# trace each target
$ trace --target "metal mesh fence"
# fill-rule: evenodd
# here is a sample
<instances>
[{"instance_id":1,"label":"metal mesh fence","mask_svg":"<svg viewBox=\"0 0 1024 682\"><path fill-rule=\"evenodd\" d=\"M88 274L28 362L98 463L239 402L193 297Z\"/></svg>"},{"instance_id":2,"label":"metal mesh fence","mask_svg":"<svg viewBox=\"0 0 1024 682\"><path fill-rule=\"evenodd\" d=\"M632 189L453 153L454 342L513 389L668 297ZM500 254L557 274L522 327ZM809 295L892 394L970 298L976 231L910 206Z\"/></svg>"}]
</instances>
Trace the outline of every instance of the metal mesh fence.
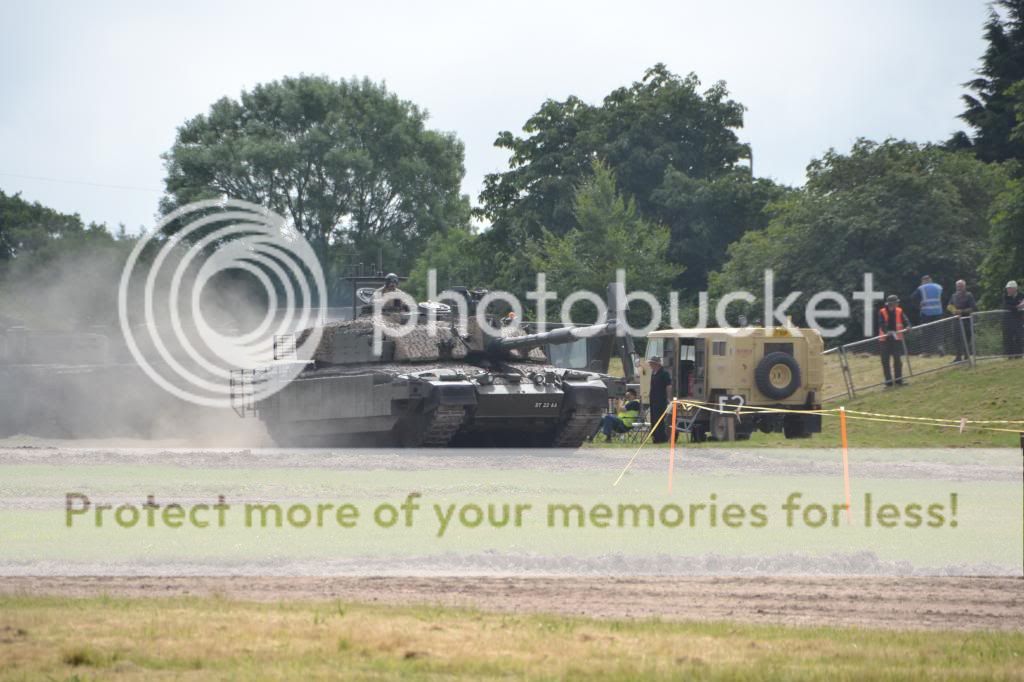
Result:
<instances>
[{"instance_id":1,"label":"metal mesh fence","mask_svg":"<svg viewBox=\"0 0 1024 682\"><path fill-rule=\"evenodd\" d=\"M1019 355L1024 330L1017 318L1007 311L986 311L967 317L950 317L914 327L904 332L901 339L872 337L830 349L824 354L825 368L825 383L823 391L826 400L847 396L854 397L857 392L906 382L909 378L960 365L973 365L979 360Z\"/></svg>"},{"instance_id":2,"label":"metal mesh fence","mask_svg":"<svg viewBox=\"0 0 1024 682\"><path fill-rule=\"evenodd\" d=\"M849 387L846 382L846 374L843 368L844 356L840 353L841 349L837 347L828 350L823 354L825 383L823 387L823 394L826 400L831 400L849 394Z\"/></svg>"},{"instance_id":3,"label":"metal mesh fence","mask_svg":"<svg viewBox=\"0 0 1024 682\"><path fill-rule=\"evenodd\" d=\"M1020 356L1022 352L1022 337L1024 337L1024 324L1007 310L977 312L973 317L973 338L972 347L975 358L980 360L1003 357Z\"/></svg>"}]
</instances>

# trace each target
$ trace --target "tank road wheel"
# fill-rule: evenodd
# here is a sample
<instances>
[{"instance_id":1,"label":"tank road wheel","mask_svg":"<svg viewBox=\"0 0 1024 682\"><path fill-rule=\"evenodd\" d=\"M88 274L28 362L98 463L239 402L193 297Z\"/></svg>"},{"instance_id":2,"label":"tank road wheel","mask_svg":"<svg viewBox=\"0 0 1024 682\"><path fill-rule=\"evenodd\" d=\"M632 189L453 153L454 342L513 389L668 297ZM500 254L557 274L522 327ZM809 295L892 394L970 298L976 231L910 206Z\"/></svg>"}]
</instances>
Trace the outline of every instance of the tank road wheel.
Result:
<instances>
[{"instance_id":1,"label":"tank road wheel","mask_svg":"<svg viewBox=\"0 0 1024 682\"><path fill-rule=\"evenodd\" d=\"M589 436L596 432L604 412L600 407L577 407L565 421L561 422L556 429L551 443L551 447L579 448Z\"/></svg>"},{"instance_id":2,"label":"tank road wheel","mask_svg":"<svg viewBox=\"0 0 1024 682\"><path fill-rule=\"evenodd\" d=\"M414 419L404 420L395 426L394 433L396 442L403 447L445 447L450 443L465 419L465 407L461 405L440 405L435 410L423 415L417 415Z\"/></svg>"},{"instance_id":3,"label":"tank road wheel","mask_svg":"<svg viewBox=\"0 0 1024 682\"><path fill-rule=\"evenodd\" d=\"M794 357L786 353L775 352L767 355L760 361L755 369L755 383L760 392L771 399L781 400L789 397L799 388L802 382L800 368Z\"/></svg>"}]
</instances>

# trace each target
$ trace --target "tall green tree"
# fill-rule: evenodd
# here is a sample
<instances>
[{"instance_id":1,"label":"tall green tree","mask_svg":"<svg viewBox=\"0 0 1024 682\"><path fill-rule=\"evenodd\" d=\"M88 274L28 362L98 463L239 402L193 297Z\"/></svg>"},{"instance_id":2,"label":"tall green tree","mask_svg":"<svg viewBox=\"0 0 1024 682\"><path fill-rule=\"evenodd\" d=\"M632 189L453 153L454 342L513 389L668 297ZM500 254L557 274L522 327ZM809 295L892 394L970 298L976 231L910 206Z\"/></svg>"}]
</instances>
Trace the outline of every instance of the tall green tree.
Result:
<instances>
[{"instance_id":1,"label":"tall green tree","mask_svg":"<svg viewBox=\"0 0 1024 682\"><path fill-rule=\"evenodd\" d=\"M422 300L426 296L429 271L434 269L439 292L453 286L482 287L486 288L491 286L494 279L493 273L487 271L488 255L485 251L486 243L469 227L448 229L446 232L433 234L428 241L426 247L417 259L410 273L408 285L403 286L407 291Z\"/></svg>"},{"instance_id":2,"label":"tall green tree","mask_svg":"<svg viewBox=\"0 0 1024 682\"><path fill-rule=\"evenodd\" d=\"M1024 281L1024 181L1018 178L1010 183L1007 187L997 198L993 206L989 249L981 266L982 292L982 303L991 306L995 306L1006 282L1010 280Z\"/></svg>"},{"instance_id":3,"label":"tall green tree","mask_svg":"<svg viewBox=\"0 0 1024 682\"><path fill-rule=\"evenodd\" d=\"M675 285L685 293L706 290L709 274L724 264L728 246L748 232L762 229L768 225L769 216L764 209L771 203L781 200L789 190L767 179L752 179L746 169L735 170L710 180L695 179L671 168L652 199L663 222L670 227L671 234L668 258L673 262L686 265L685 270L675 280Z\"/></svg>"},{"instance_id":4,"label":"tall green tree","mask_svg":"<svg viewBox=\"0 0 1024 682\"><path fill-rule=\"evenodd\" d=\"M427 129L427 113L368 79L334 81L324 77L301 76L259 85L235 99L223 98L179 128L173 147L164 155L167 173L164 212L195 200L225 195L263 205L286 216L314 247L329 281L343 263L376 262L380 249L387 269L407 270L430 236L453 226L465 226L469 216L468 198L460 193L464 154L463 145L454 135Z\"/></svg>"},{"instance_id":5,"label":"tall green tree","mask_svg":"<svg viewBox=\"0 0 1024 682\"><path fill-rule=\"evenodd\" d=\"M604 298L607 284L616 280L617 269L625 270L627 289L651 292L661 303L665 301L673 279L683 268L667 260L670 233L667 228L647 221L640 214L633 200L623 197L616 189L615 175L606 164L594 161L591 176L578 187L574 196L574 210L577 226L561 235L545 229L540 239L528 248L527 255L534 271L546 273L548 289L558 292L561 302L573 291L588 290ZM582 303L574 313L576 322L594 322L597 310L591 305ZM630 322L638 326L646 324L651 318L647 308L639 305L630 311ZM549 319L558 311L548 310Z\"/></svg>"},{"instance_id":6,"label":"tall green tree","mask_svg":"<svg viewBox=\"0 0 1024 682\"><path fill-rule=\"evenodd\" d=\"M957 278L964 278L977 290L979 267L989 248L989 213L997 196L1008 184L1008 173L1002 165L984 163L965 152L950 152L936 146L893 140L878 143L861 139L847 155L832 150L808 166L808 184L770 207L771 221L765 230L746 234L728 249L729 260L719 273L712 275L712 297L736 290L752 291L762 307L763 270L775 270L776 303L791 291L803 291L799 308L815 292L830 290L847 295L861 288L864 273L873 273L876 288L907 297L926 273L949 289Z\"/></svg>"},{"instance_id":7,"label":"tall green tree","mask_svg":"<svg viewBox=\"0 0 1024 682\"><path fill-rule=\"evenodd\" d=\"M102 224L85 224L77 214L64 214L36 202L25 201L19 194L9 195L0 190L0 324L7 319L39 329L69 329L92 325L116 324L118 283L123 265L133 244L132 238L123 233L116 237Z\"/></svg>"},{"instance_id":8,"label":"tall green tree","mask_svg":"<svg viewBox=\"0 0 1024 682\"><path fill-rule=\"evenodd\" d=\"M64 214L44 206L38 202L30 202L25 200L17 193L9 195L0 190L0 262L7 261L41 251L56 240L65 239L70 240L87 233L96 236L110 236L102 226L94 225L85 226L78 214Z\"/></svg>"},{"instance_id":9,"label":"tall green tree","mask_svg":"<svg viewBox=\"0 0 1024 682\"><path fill-rule=\"evenodd\" d=\"M1012 92L1013 87L1024 80L1024 0L995 0L990 7L989 18L985 26L985 37L988 44L975 79L963 84L972 92L962 95L966 110L959 116L971 127L972 134L957 133L951 141L951 146L958 148L972 148L980 159L989 162L1011 159L1024 160L1024 139L1012 133L1019 122L1020 91Z\"/></svg>"},{"instance_id":10,"label":"tall green tree","mask_svg":"<svg viewBox=\"0 0 1024 682\"><path fill-rule=\"evenodd\" d=\"M703 91L695 74L680 78L661 63L646 71L641 80L612 92L597 106L571 96L563 101L548 100L525 124L521 138L507 131L500 133L495 144L510 153L509 170L485 177L481 214L492 222L492 229L484 237L504 258L491 269L508 282L528 275L529 266L520 256L544 229L559 237L579 226L575 204L577 187L592 175L594 158L603 160L614 171L618 190L633 200L641 217L670 227L673 244L668 257L686 266L687 278L676 282L677 286L702 288L707 271L719 266L725 250L722 246L747 230L765 226L761 211L769 197L768 181L755 182L743 160L750 156L749 147L738 139L737 131L743 124L743 106L730 98L725 84L720 82Z\"/></svg>"}]
</instances>

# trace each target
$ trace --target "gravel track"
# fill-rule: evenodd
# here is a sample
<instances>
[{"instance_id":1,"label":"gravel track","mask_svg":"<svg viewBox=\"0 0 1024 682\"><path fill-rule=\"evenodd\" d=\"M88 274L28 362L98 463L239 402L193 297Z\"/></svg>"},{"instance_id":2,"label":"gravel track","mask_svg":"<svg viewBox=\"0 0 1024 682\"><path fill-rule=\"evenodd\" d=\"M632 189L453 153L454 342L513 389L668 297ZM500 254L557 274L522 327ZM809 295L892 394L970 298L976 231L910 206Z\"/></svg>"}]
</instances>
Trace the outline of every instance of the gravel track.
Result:
<instances>
[{"instance_id":1,"label":"gravel track","mask_svg":"<svg viewBox=\"0 0 1024 682\"><path fill-rule=\"evenodd\" d=\"M464 607L508 613L545 613L602 618L655 618L678 621L723 621L810 626L849 626L894 629L937 630L1024 630L1024 580L1017 578L816 578L692 578L411 577L291 577L287 578L219 577L132 578L126 577L20 577L0 579L0 593L83 597L103 595L137 597L217 596L243 600L328 600L395 605L425 604Z\"/></svg>"}]
</instances>

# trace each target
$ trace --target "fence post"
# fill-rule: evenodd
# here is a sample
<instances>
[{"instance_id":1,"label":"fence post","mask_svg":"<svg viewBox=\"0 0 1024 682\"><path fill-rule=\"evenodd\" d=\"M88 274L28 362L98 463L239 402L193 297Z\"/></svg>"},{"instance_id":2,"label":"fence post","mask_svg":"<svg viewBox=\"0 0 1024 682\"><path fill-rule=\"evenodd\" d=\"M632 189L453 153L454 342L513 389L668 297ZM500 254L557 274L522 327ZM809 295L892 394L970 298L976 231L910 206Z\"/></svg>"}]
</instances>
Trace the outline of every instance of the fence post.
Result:
<instances>
[{"instance_id":1,"label":"fence post","mask_svg":"<svg viewBox=\"0 0 1024 682\"><path fill-rule=\"evenodd\" d=\"M971 368L976 368L972 345L968 341L966 328L964 323L972 325L971 343L973 340L973 316L968 317L966 321L963 317L959 316L955 318L959 332L961 345Z\"/></svg>"},{"instance_id":2,"label":"fence post","mask_svg":"<svg viewBox=\"0 0 1024 682\"><path fill-rule=\"evenodd\" d=\"M910 359L910 355L906 338L913 329L904 332L901 340L901 344L906 362L907 370L906 376L910 377L914 377Z\"/></svg>"},{"instance_id":3,"label":"fence post","mask_svg":"<svg viewBox=\"0 0 1024 682\"><path fill-rule=\"evenodd\" d=\"M977 313L973 313L970 315L971 337L970 347L972 366L976 366L977 358L977 338L975 320Z\"/></svg>"},{"instance_id":4,"label":"fence post","mask_svg":"<svg viewBox=\"0 0 1024 682\"><path fill-rule=\"evenodd\" d=\"M846 344L839 346L838 352L840 360L841 369L847 389L848 396L851 400L855 398L855 391L851 373L849 367L848 359L846 353Z\"/></svg>"}]
</instances>

